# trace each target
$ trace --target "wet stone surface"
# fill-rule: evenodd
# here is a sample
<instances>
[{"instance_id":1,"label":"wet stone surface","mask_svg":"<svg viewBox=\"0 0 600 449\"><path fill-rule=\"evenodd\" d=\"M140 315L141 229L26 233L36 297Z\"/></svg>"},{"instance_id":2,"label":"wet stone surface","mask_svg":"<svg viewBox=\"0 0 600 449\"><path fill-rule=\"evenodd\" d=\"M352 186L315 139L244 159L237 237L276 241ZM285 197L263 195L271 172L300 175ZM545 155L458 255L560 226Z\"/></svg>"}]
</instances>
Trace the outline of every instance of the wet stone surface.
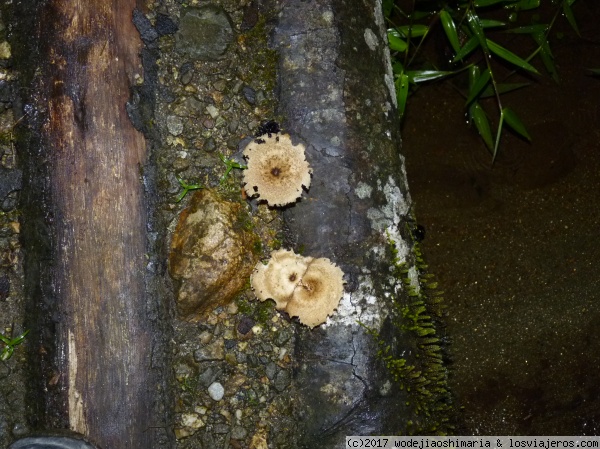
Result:
<instances>
[{"instance_id":1,"label":"wet stone surface","mask_svg":"<svg viewBox=\"0 0 600 449\"><path fill-rule=\"evenodd\" d=\"M204 312L229 303L239 294L244 287L258 259L255 248L259 240L250 230L252 223L247 213L238 202L225 201L212 190L202 189L195 193L188 206L180 215L178 224L173 236L169 261L169 271L175 281L177 306L182 318L187 318L194 314L197 318Z\"/></svg>"},{"instance_id":2,"label":"wet stone surface","mask_svg":"<svg viewBox=\"0 0 600 449\"><path fill-rule=\"evenodd\" d=\"M179 259L180 269L187 265L190 275L197 276L191 266L196 263L212 265L219 285L235 280L236 287L214 293L201 318L193 321L178 313L173 321L172 356L174 414L172 427L177 449L258 447L294 448L296 443L288 437L295 424L290 422L289 389L293 367L294 325L275 310L271 302L259 303L249 289L249 267L281 245L281 218L278 212L242 198L242 170L235 168L229 170L223 160L244 163L241 150L260 124L275 117L275 78L276 56L267 48L268 17L249 20L250 2L227 0L206 6L185 9L179 2L166 0L149 4L148 20L156 29L159 17L167 17L178 26L178 33L161 35L158 40L157 81L155 100L157 183L161 194L160 221L168 225L167 242L189 252L197 242L196 255ZM195 230L190 227L183 240L177 228L180 213L206 195L210 196ZM190 192L179 202L175 201L182 190L178 179L205 187L198 193ZM210 245L202 247L201 240L210 234L213 226L220 226L224 233ZM217 31L199 36L189 34L210 16L213 23L206 27ZM234 258L246 259L242 265L228 271ZM197 282L197 293L207 291L206 284ZM177 296L178 280L174 281L173 297Z\"/></svg>"}]
</instances>

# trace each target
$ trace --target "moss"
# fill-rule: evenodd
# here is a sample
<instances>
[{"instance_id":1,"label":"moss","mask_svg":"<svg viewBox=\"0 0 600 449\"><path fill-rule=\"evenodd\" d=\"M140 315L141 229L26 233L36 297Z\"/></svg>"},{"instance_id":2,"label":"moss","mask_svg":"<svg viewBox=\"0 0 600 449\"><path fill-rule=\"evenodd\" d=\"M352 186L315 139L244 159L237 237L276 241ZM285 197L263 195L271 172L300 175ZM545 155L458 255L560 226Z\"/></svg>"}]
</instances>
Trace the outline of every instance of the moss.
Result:
<instances>
[{"instance_id":1,"label":"moss","mask_svg":"<svg viewBox=\"0 0 600 449\"><path fill-rule=\"evenodd\" d=\"M271 301L251 301L244 297L240 297L237 301L238 312L251 318L256 322L263 325L270 321L274 313L274 303Z\"/></svg>"},{"instance_id":2,"label":"moss","mask_svg":"<svg viewBox=\"0 0 600 449\"><path fill-rule=\"evenodd\" d=\"M377 355L387 368L392 379L397 382L400 388L409 394L407 405L414 412L414 418L406 423L405 434L445 434L452 431L453 427L449 419L452 409L452 400L447 384L447 372L443 362L444 358L444 342L440 335L441 324L440 319L444 310L442 293L437 290L438 285L432 274L428 272L419 244L413 240L413 250L412 255L418 279L411 279L409 265L399 261L395 245L390 242L390 250L394 266L394 277L404 288L405 294L395 296L392 303L391 319L395 334L393 339L385 338L372 329L367 330L374 337L378 345ZM402 341L402 349L397 348ZM398 354L410 354L405 357Z\"/></svg>"},{"instance_id":3,"label":"moss","mask_svg":"<svg viewBox=\"0 0 600 449\"><path fill-rule=\"evenodd\" d=\"M266 95L263 102L257 106L263 106L263 103L273 105L275 104L275 90L277 79L278 53L270 48L268 41L269 32L265 17L261 17L255 26L247 32L239 35L238 42L243 51L241 56L250 60L249 68L239 75L244 81L256 89L264 90ZM249 59L247 55L252 55ZM269 110L273 107L269 105Z\"/></svg>"}]
</instances>

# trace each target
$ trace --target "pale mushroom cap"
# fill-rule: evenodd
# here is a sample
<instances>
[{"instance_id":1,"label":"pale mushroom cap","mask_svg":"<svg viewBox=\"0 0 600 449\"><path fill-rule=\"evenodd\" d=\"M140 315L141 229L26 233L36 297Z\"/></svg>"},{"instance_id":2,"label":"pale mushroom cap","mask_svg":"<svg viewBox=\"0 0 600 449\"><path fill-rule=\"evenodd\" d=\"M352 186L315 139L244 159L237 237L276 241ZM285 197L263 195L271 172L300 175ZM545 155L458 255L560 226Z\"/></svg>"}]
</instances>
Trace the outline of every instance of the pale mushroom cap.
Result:
<instances>
[{"instance_id":1,"label":"pale mushroom cap","mask_svg":"<svg viewBox=\"0 0 600 449\"><path fill-rule=\"evenodd\" d=\"M271 206L280 206L295 202L302 195L302 187L309 188L311 180L311 170L305 158L305 147L301 144L293 145L289 135L271 134L261 136L247 145L243 153L248 161L247 168L244 172L245 191L250 197L257 194ZM263 143L259 143L262 139Z\"/></svg>"},{"instance_id":2,"label":"pale mushroom cap","mask_svg":"<svg viewBox=\"0 0 600 449\"><path fill-rule=\"evenodd\" d=\"M328 259L324 258L315 259L311 257L303 257L287 250L278 250L273 253L267 265L258 264L251 278L251 283L256 295L259 300L274 299L277 309L287 311L292 317L297 316L302 324L312 327L324 323L329 315L335 311L343 294L343 271Z\"/></svg>"},{"instance_id":3,"label":"pale mushroom cap","mask_svg":"<svg viewBox=\"0 0 600 449\"><path fill-rule=\"evenodd\" d=\"M343 294L343 271L327 258L313 259L294 293L288 302L285 310L292 316L297 316L302 323L310 327L314 327L325 322L328 316L332 314L337 307Z\"/></svg>"},{"instance_id":4,"label":"pale mushroom cap","mask_svg":"<svg viewBox=\"0 0 600 449\"><path fill-rule=\"evenodd\" d=\"M257 298L263 301L269 299L275 300L277 309L283 309L294 292L302 276L306 271L308 266L305 258L296 254L292 251L282 250L278 250L273 252L267 266L260 263L256 266L251 278L251 284Z\"/></svg>"}]
</instances>

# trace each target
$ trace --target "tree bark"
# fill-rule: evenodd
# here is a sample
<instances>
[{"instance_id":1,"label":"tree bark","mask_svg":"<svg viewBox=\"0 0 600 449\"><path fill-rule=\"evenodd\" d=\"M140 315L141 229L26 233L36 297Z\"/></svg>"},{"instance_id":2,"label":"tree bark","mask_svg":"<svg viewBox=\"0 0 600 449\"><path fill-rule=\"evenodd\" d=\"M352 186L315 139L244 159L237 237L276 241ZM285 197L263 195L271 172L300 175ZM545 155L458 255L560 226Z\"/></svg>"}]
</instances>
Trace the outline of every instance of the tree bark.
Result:
<instances>
[{"instance_id":1,"label":"tree bark","mask_svg":"<svg viewBox=\"0 0 600 449\"><path fill-rule=\"evenodd\" d=\"M347 435L392 435L408 432L415 415L408 403L413 401L378 357L379 338L385 338L392 349L388 355L400 358L414 346L413 336L401 334L401 326L392 312L394 298L407 293L396 276L398 260L413 264L411 232L405 232L411 204L400 148L399 123L385 28L379 1L313 1L285 2L274 38L280 56L280 112L286 119L285 128L307 143L307 158L313 170L313 181L307 197L285 212L286 222L296 246L301 247L305 255L330 258L341 266L346 274L346 292L336 314L322 327L301 333L297 343L298 371L295 377L302 428L301 447L342 448ZM369 327L374 333L368 333L362 325Z\"/></svg>"},{"instance_id":2,"label":"tree bark","mask_svg":"<svg viewBox=\"0 0 600 449\"><path fill-rule=\"evenodd\" d=\"M28 252L27 273L32 304L49 312L50 317L41 328L34 323L42 350L43 389L48 391L39 424L44 427L67 427L86 436L97 445L107 448L156 448L158 438L153 431L156 381L151 372L151 350L154 325L147 317L148 297L145 286L147 213L140 173L146 157L144 137L130 124L125 107L136 74L142 75L139 57L141 42L131 19L136 0L85 0L61 1L55 0L27 11L36 17L35 47L40 53L40 75L30 102L28 121L35 130L27 155L25 207L31 209L34 197L38 197L36 216L44 222L30 220L24 231Z\"/></svg>"}]
</instances>

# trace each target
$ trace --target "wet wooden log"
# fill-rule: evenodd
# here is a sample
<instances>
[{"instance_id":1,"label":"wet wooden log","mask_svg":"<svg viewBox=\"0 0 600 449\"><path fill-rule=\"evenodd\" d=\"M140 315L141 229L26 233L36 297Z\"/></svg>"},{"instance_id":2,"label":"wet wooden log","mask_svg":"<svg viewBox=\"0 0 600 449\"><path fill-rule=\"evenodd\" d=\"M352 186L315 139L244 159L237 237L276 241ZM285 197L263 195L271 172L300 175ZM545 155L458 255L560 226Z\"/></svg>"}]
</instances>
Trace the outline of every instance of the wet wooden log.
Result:
<instances>
[{"instance_id":1,"label":"wet wooden log","mask_svg":"<svg viewBox=\"0 0 600 449\"><path fill-rule=\"evenodd\" d=\"M284 128L306 143L307 159L313 169L312 182L307 197L284 212L287 228L305 255L330 258L344 270L347 283L344 296L336 312L324 326L299 333L295 354L299 368L294 377L296 411L301 418L298 447L332 449L344 446L347 435L390 435L411 432L413 426L420 429L439 428L445 417L434 416L444 398L445 386L440 382L438 392L429 395L435 400L414 398L402 384L404 373L389 362L394 358L398 366L413 363L405 357L420 344L417 336L404 331L403 315L396 310L401 299L408 305L406 288L397 274L399 262L413 263L412 249L413 243L409 229L411 202L400 147L400 129L384 20L380 1L309 0L285 3L279 15L274 38L275 48L279 51L280 113L285 117ZM433 375L443 378L442 368ZM422 420L419 414L434 418Z\"/></svg>"},{"instance_id":2,"label":"wet wooden log","mask_svg":"<svg viewBox=\"0 0 600 449\"><path fill-rule=\"evenodd\" d=\"M155 383L150 373L153 326L147 318L147 295L145 285L147 215L140 172L146 158L144 137L132 127L125 108L136 73L142 75L139 57L141 41L131 19L136 0L104 0L68 1L52 0L34 8L40 76L31 101L34 111L28 118L34 128L39 123L39 148L29 148L27 174L30 193L25 195L25 201L31 201L37 192L44 203L44 217L49 236L46 260L34 259L42 252L29 240L28 276L38 276L39 288L28 289L52 315L51 323L39 333L42 349L52 352L52 368L42 365L44 372L43 387L47 392L44 408L46 415L38 420L43 427L65 426L86 436L98 446L108 448L153 448L158 444L152 431ZM35 181L40 175L47 179L43 184Z\"/></svg>"}]
</instances>

